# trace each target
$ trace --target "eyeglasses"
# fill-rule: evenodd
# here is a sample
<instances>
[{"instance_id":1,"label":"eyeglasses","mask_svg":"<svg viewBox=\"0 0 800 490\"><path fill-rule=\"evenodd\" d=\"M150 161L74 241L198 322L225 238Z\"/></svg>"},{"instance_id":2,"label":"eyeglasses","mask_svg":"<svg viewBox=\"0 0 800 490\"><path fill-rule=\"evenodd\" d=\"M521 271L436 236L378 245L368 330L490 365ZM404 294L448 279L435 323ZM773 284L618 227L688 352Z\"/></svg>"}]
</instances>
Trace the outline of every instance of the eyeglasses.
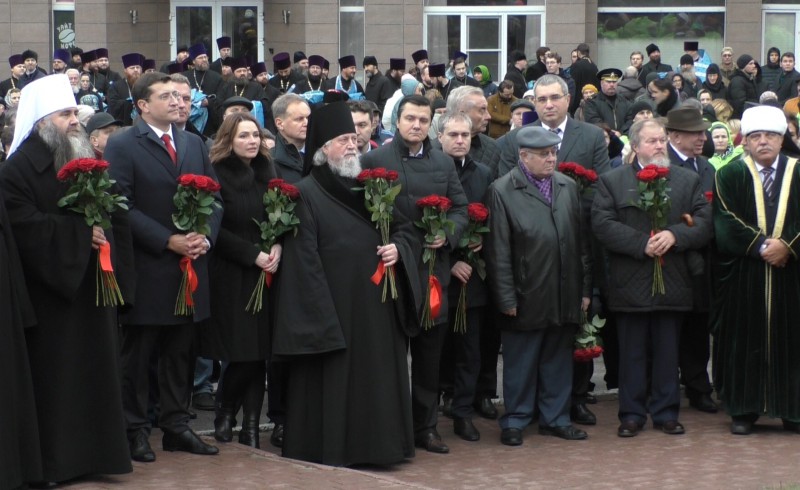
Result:
<instances>
[{"instance_id":1,"label":"eyeglasses","mask_svg":"<svg viewBox=\"0 0 800 490\"><path fill-rule=\"evenodd\" d=\"M543 159L550 157L557 157L558 150L554 148L550 150L533 151L531 150L524 150L519 153L523 156L526 157L533 155Z\"/></svg>"},{"instance_id":2,"label":"eyeglasses","mask_svg":"<svg viewBox=\"0 0 800 490\"><path fill-rule=\"evenodd\" d=\"M165 92L160 94L156 96L157 99L161 101L168 101L172 98L180 101L182 98L181 94L177 91L172 91L174 92Z\"/></svg>"},{"instance_id":3,"label":"eyeglasses","mask_svg":"<svg viewBox=\"0 0 800 490\"><path fill-rule=\"evenodd\" d=\"M554 95L538 97L534 98L535 102L540 104L555 103L567 96L564 94L554 94Z\"/></svg>"}]
</instances>

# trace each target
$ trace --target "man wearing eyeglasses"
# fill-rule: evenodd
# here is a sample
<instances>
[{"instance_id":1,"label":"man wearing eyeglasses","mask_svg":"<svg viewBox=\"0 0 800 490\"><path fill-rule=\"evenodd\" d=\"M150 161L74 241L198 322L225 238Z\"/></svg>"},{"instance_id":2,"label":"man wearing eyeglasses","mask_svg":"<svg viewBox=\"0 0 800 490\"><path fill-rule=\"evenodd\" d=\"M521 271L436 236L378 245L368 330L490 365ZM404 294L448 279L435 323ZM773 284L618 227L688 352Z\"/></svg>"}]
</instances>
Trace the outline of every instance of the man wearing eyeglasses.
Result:
<instances>
[{"instance_id":1,"label":"man wearing eyeglasses","mask_svg":"<svg viewBox=\"0 0 800 490\"><path fill-rule=\"evenodd\" d=\"M503 347L503 392L505 411L499 420L502 445L517 446L523 443L523 429L532 422L536 407L539 412L539 433L569 440L586 439L586 432L573 426L570 415L570 402L572 389L573 343L577 325L590 304L591 284L587 235L582 232L583 212L576 182L556 171L559 137L545 128L525 126L515 134L519 160L513 169L490 186L486 200L490 211L489 227L484 256L486 261L490 291L500 312L496 325L500 328Z\"/></svg>"},{"instance_id":2,"label":"man wearing eyeglasses","mask_svg":"<svg viewBox=\"0 0 800 490\"><path fill-rule=\"evenodd\" d=\"M781 153L781 146L788 126L781 109L765 106L758 106L746 110L742 118L742 132L748 155L720 169L717 175L713 205L713 214L718 250L715 312L713 316L715 383L727 413L732 419L731 432L736 435L750 434L757 419L762 416L782 419L784 431L800 432L800 381L796 375L800 368L800 358L796 354L799 341L796 324L799 295L800 270L797 263L800 228L798 197L800 193L797 160Z\"/></svg>"},{"instance_id":3,"label":"man wearing eyeglasses","mask_svg":"<svg viewBox=\"0 0 800 490\"><path fill-rule=\"evenodd\" d=\"M117 133L109 139L104 156L110 163L110 174L128 201L134 260L137 273L135 305L120 315L122 394L131 459L141 462L154 462L156 457L148 442L151 426L147 415L149 366L152 354L158 355L161 414L158 422L163 434L163 449L167 451L183 451L195 454L217 454L217 448L202 441L188 426L189 415L188 404L191 395L194 364L192 349L195 325L210 316L208 262L207 253L216 239L222 215L221 205L208 217L211 233L207 236L192 232L186 234L175 227L171 216L176 210L173 201L179 175L198 174L216 178L208 157L206 147L198 136L177 128L175 124L179 121L182 96L169 75L155 72L141 75L132 88L132 97L140 116L129 130ZM198 280L198 287L194 294L194 313L187 316L175 314L175 302L182 276L180 262L183 257L190 257Z\"/></svg>"},{"instance_id":4,"label":"man wearing eyeglasses","mask_svg":"<svg viewBox=\"0 0 800 490\"><path fill-rule=\"evenodd\" d=\"M736 72L737 68L735 61L733 49L730 47L723 47L721 54L721 61L719 64L720 71L724 85L727 87L733 74Z\"/></svg>"}]
</instances>

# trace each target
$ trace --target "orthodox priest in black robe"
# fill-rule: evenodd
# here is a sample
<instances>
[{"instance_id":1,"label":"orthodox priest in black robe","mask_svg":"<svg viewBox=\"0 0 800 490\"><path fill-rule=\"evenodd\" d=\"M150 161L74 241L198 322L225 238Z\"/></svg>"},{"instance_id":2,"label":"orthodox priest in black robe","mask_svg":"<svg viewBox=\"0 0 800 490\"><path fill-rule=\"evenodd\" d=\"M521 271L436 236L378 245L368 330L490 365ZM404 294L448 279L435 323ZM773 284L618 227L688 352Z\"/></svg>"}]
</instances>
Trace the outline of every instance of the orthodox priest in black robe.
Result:
<instances>
[{"instance_id":1,"label":"orthodox priest in black robe","mask_svg":"<svg viewBox=\"0 0 800 490\"><path fill-rule=\"evenodd\" d=\"M58 200L65 195L68 185L57 180L57 170L73 158L95 156L78 121L76 104L66 75L47 76L29 84L23 93L9 159L0 168L0 188L19 253L20 261L37 322L25 331L37 410L25 415L38 419L42 462L42 482L60 482L90 474L120 474L132 471L124 424L120 382L117 308L96 306L97 247L104 238L111 246L112 263L126 306L132 303L133 259L131 236L126 212L112 213L112 227L104 231L87 226L83 215L57 205Z\"/></svg>"},{"instance_id":2,"label":"orthodox priest in black robe","mask_svg":"<svg viewBox=\"0 0 800 490\"><path fill-rule=\"evenodd\" d=\"M712 316L712 332L714 336L714 380L718 394L732 420L731 432L742 435L750 433L754 422L762 415L782 419L786 430L800 432L800 333L797 327L800 301L800 268L797 263L800 252L800 167L795 160L779 153L787 124L780 109L759 105L745 111L742 120L742 132L750 155L720 168L716 175L713 211L717 247L716 266L717 281Z\"/></svg>"},{"instance_id":3,"label":"orthodox priest in black robe","mask_svg":"<svg viewBox=\"0 0 800 490\"><path fill-rule=\"evenodd\" d=\"M310 175L298 184L301 197L297 206L299 232L284 241L283 263L277 285L273 354L288 360L289 374L286 427L283 456L337 466L364 464L393 464L415 456L406 352L406 335L417 334L421 299L416 260L420 255L420 245L408 226L394 230L390 245L382 246L381 237L365 206L363 192L352 190L359 185L355 179L360 171L355 131L349 109L340 101L320 109L311 115L312 139L315 165ZM382 301L383 284L375 285L370 279L379 263L395 266L399 299Z\"/></svg>"},{"instance_id":4,"label":"orthodox priest in black robe","mask_svg":"<svg viewBox=\"0 0 800 490\"><path fill-rule=\"evenodd\" d=\"M205 94L207 98L203 101L202 106L208 109L208 121L206 125L202 130L203 134L207 136L213 135L218 128L218 124L221 119L218 112L219 99L221 95L221 91L225 85L222 76L218 73L209 69L209 59L204 45L201 43L190 47L190 55L189 59L193 65L191 69L184 72L183 75L189 79L191 88Z\"/></svg>"},{"instance_id":5,"label":"orthodox priest in black robe","mask_svg":"<svg viewBox=\"0 0 800 490\"><path fill-rule=\"evenodd\" d=\"M37 418L33 416L36 412L31 374L25 339L25 328L35 324L35 316L28 296L16 246L4 205L0 204L0 370L4 375L4 390L8 398L9 403L0 403L0 488L17 488L28 482L42 481L38 423Z\"/></svg>"}]
</instances>

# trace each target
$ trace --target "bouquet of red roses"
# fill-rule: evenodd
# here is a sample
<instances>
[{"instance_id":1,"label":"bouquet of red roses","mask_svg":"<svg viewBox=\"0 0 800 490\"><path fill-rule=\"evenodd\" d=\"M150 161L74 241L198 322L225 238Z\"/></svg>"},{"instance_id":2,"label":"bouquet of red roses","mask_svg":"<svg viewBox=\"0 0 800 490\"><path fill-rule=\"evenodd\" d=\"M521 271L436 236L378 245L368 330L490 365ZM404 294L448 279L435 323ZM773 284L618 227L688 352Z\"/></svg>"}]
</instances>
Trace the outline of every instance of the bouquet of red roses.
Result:
<instances>
[{"instance_id":1,"label":"bouquet of red roses","mask_svg":"<svg viewBox=\"0 0 800 490\"><path fill-rule=\"evenodd\" d=\"M82 158L70 161L57 172L57 180L64 182L69 182L70 186L65 195L57 203L59 207L66 207L70 210L82 214L88 227L98 226L107 230L111 225L108 215L118 209L128 210L126 197L108 192L115 182L108 177L108 162L90 158ZM96 303L98 307L101 295L103 300L103 306L112 306L123 305L124 301L114 274L111 258L111 248L108 241L99 247L97 258L96 277Z\"/></svg>"},{"instance_id":2,"label":"bouquet of red roses","mask_svg":"<svg viewBox=\"0 0 800 490\"><path fill-rule=\"evenodd\" d=\"M486 275L484 260L473 249L482 243L482 239L481 235L489 232L489 228L486 225L489 215L489 210L481 203L470 203L467 207L469 220L467 226L463 235L459 241L459 248L464 261L471 266L481 279L485 279ZM466 297L467 283L462 283L454 323L454 332L466 333Z\"/></svg>"},{"instance_id":3,"label":"bouquet of red roses","mask_svg":"<svg viewBox=\"0 0 800 490\"><path fill-rule=\"evenodd\" d=\"M387 245L390 241L390 224L393 219L394 202L401 189L400 184L394 184L400 176L397 171L389 171L384 168L363 169L356 179L364 186L354 190L364 190L365 205L367 210L371 213L371 219L376 225L380 232L383 245ZM388 283L392 299L397 299L398 295L396 285L395 272L393 267L386 269L381 259L371 280L376 286L383 280L382 302L386 301Z\"/></svg>"},{"instance_id":4,"label":"bouquet of red roses","mask_svg":"<svg viewBox=\"0 0 800 490\"><path fill-rule=\"evenodd\" d=\"M441 285L434 273L436 250L428 246L438 239L446 239L446 232L454 233L455 223L447 218L447 212L452 205L451 200L445 197L436 195L431 195L420 199L416 203L418 207L422 208L423 214L421 221L416 221L414 225L426 231L424 245L423 262L428 264L429 270L425 303L422 322L425 329L431 328L440 311L442 292Z\"/></svg>"},{"instance_id":5,"label":"bouquet of red roses","mask_svg":"<svg viewBox=\"0 0 800 490\"><path fill-rule=\"evenodd\" d=\"M591 185L597 181L598 177L594 170L586 169L582 165L572 162L564 162L558 165L558 171L572 178L577 183L580 195L582 194L591 187Z\"/></svg>"},{"instance_id":6,"label":"bouquet of red roses","mask_svg":"<svg viewBox=\"0 0 800 490\"><path fill-rule=\"evenodd\" d=\"M588 362L595 358L600 356L603 352L601 341L597 336L598 331L605 325L606 320L600 318L596 314L590 322L585 312L583 312L583 319L575 339L574 345L573 360L580 362Z\"/></svg>"},{"instance_id":7,"label":"bouquet of red roses","mask_svg":"<svg viewBox=\"0 0 800 490\"><path fill-rule=\"evenodd\" d=\"M261 236L260 249L266 253L270 253L272 247L277 241L279 237L291 231L295 236L300 222L295 213L296 200L301 196L297 188L281 179L275 178L268 182L267 190L262 197L267 217L266 221L253 220L259 227ZM261 310L263 305L263 295L264 285L270 288L272 280L272 274L263 270L245 309L255 314Z\"/></svg>"},{"instance_id":8,"label":"bouquet of red roses","mask_svg":"<svg viewBox=\"0 0 800 490\"><path fill-rule=\"evenodd\" d=\"M669 175L669 168L651 164L646 166L636 174L640 196L636 206L647 213L651 221L651 229L650 236L654 235L665 228L670 210L671 204L667 179ZM651 295L665 294L665 290L662 269L664 257L654 257L654 276Z\"/></svg>"},{"instance_id":9,"label":"bouquet of red roses","mask_svg":"<svg viewBox=\"0 0 800 490\"><path fill-rule=\"evenodd\" d=\"M209 216L213 215L213 209L220 207L213 194L219 191L221 187L215 180L203 175L185 174L178 177L177 191L173 199L177 212L172 214L172 220L177 229L188 232L194 232L206 236L210 234L210 226L207 222ZM183 273L175 308L175 315L190 315L194 312L193 292L198 288L198 280L190 257L183 257L180 262L180 268Z\"/></svg>"}]
</instances>

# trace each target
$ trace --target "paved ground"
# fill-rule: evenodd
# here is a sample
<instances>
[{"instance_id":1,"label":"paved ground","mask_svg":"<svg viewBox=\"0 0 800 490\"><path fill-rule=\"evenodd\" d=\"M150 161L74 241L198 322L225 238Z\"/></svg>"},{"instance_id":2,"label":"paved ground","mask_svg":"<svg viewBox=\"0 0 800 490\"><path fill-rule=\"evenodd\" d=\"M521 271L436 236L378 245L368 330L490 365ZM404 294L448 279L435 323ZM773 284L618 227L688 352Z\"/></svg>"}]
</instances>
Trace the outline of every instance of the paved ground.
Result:
<instances>
[{"instance_id":1,"label":"paved ground","mask_svg":"<svg viewBox=\"0 0 800 490\"><path fill-rule=\"evenodd\" d=\"M158 458L154 464L134 463L134 472L128 475L85 479L64 487L79 489L121 488L142 489L240 489L273 488L306 489L379 489L387 488L480 489L546 489L561 488L624 489L655 488L684 489L731 489L800 488L800 435L782 431L780 421L762 420L753 435L745 437L730 435L728 418L721 414L703 414L685 406L680 416L688 432L681 436L668 436L648 427L637 437L628 440L617 437L616 397L606 393L593 408L598 417L598 425L586 428L590 439L574 442L538 435L535 426L526 429L524 446L513 448L500 445L497 421L475 420L483 439L476 443L465 442L453 435L451 420L441 417L440 432L452 450L449 455L436 455L421 451L409 462L388 468L333 468L285 459L269 443L269 432L262 433L262 452L235 443L221 444L219 456L207 457L161 451L160 432L155 430L150 440ZM201 431L210 427L210 414L201 412L193 428ZM602 368L595 373L595 382L602 387Z\"/></svg>"}]
</instances>

